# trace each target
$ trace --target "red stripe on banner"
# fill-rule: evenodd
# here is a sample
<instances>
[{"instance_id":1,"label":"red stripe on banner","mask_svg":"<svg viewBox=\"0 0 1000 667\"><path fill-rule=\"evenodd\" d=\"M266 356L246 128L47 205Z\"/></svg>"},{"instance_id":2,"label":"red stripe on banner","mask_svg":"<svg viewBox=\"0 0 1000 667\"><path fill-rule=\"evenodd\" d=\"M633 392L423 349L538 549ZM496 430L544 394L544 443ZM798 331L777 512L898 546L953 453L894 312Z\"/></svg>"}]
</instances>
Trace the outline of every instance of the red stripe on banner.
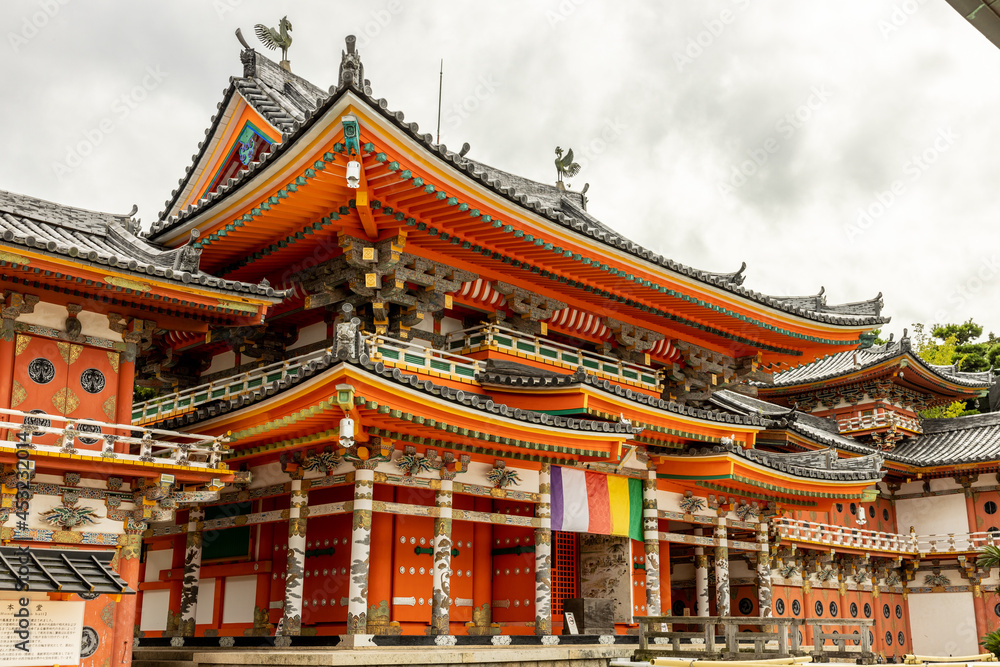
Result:
<instances>
[{"instance_id":1,"label":"red stripe on banner","mask_svg":"<svg viewBox=\"0 0 1000 667\"><path fill-rule=\"evenodd\" d=\"M586 479L589 513L589 533L596 534L610 535L612 526L609 495L606 476L602 474L587 472Z\"/></svg>"}]
</instances>

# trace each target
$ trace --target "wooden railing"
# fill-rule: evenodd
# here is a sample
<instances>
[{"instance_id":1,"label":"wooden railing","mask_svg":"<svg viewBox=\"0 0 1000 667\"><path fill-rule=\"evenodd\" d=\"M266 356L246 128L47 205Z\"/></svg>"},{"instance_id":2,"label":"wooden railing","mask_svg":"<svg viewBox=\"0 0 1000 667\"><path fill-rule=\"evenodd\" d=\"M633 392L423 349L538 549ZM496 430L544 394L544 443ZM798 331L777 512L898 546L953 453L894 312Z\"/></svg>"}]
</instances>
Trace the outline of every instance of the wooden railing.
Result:
<instances>
[{"instance_id":1,"label":"wooden railing","mask_svg":"<svg viewBox=\"0 0 1000 667\"><path fill-rule=\"evenodd\" d=\"M895 425L922 434L922 427L919 420L905 415L890 412L883 409L876 409L872 415L847 417L837 419L839 433L848 433L863 430L879 428Z\"/></svg>"},{"instance_id":2,"label":"wooden railing","mask_svg":"<svg viewBox=\"0 0 1000 667\"><path fill-rule=\"evenodd\" d=\"M221 400L229 400L258 391L270 384L291 377L296 377L306 363L333 353L334 348L328 347L295 357L184 390L164 395L134 404L132 410L132 424L139 425L154 423L170 417L188 413L205 404Z\"/></svg>"},{"instance_id":3,"label":"wooden railing","mask_svg":"<svg viewBox=\"0 0 1000 667\"><path fill-rule=\"evenodd\" d=\"M474 383L476 375L486 367L484 362L443 351L381 336L365 337L365 345L372 361L380 361L390 367L394 367L435 376L445 376L449 379Z\"/></svg>"},{"instance_id":4,"label":"wooden railing","mask_svg":"<svg viewBox=\"0 0 1000 667\"><path fill-rule=\"evenodd\" d=\"M554 342L544 338L533 336L496 325L489 324L479 326L449 334L446 347L450 351L471 352L486 348L507 352L517 356L528 356L533 360L574 370L581 367L589 373L613 381L654 391L661 391L663 382L662 371L623 361L618 359Z\"/></svg>"},{"instance_id":5,"label":"wooden railing","mask_svg":"<svg viewBox=\"0 0 1000 667\"><path fill-rule=\"evenodd\" d=\"M813 637L814 645L812 657L815 662L827 661L832 657L847 659L854 659L860 657L865 664L869 664L874 656L871 649L871 643L870 628L874 626L874 619L807 619L804 623L813 628ZM842 631L823 632L823 626L838 626ZM855 635L851 630L855 628L860 628ZM826 640L832 640L828 646Z\"/></svg>"},{"instance_id":6,"label":"wooden railing","mask_svg":"<svg viewBox=\"0 0 1000 667\"><path fill-rule=\"evenodd\" d=\"M838 547L903 554L915 554L919 551L915 535L904 535L825 524L785 518L775 520L775 525L779 538Z\"/></svg>"},{"instance_id":7,"label":"wooden railing","mask_svg":"<svg viewBox=\"0 0 1000 667\"><path fill-rule=\"evenodd\" d=\"M952 553L959 554L978 551L983 546L1000 546L1000 531L919 535L915 533L903 534L881 532L779 517L773 522L779 539L835 547L911 555L943 554Z\"/></svg>"},{"instance_id":8,"label":"wooden railing","mask_svg":"<svg viewBox=\"0 0 1000 667\"><path fill-rule=\"evenodd\" d=\"M646 660L655 656L716 657L725 659L744 658L781 658L802 654L796 627L802 622L796 619L770 617L666 616L636 617L639 624L639 649L635 659ZM675 624L701 627L698 631L674 631L661 629L665 624L671 627ZM723 629L723 641L720 646L716 633L718 625ZM759 631L741 631L740 626L758 627ZM655 642L657 638L668 639L668 644Z\"/></svg>"},{"instance_id":9,"label":"wooden railing","mask_svg":"<svg viewBox=\"0 0 1000 667\"><path fill-rule=\"evenodd\" d=\"M60 415L4 409L0 409L0 433L5 430L15 437L11 440L0 440L0 449L15 450L20 443L34 451L65 455L105 462L112 460L122 463L160 463L202 469L227 469L226 465L220 460L227 447L227 436L209 436L156 429L143 429L140 437L132 436L134 426L109 423L86 419L77 419Z\"/></svg>"}]
</instances>

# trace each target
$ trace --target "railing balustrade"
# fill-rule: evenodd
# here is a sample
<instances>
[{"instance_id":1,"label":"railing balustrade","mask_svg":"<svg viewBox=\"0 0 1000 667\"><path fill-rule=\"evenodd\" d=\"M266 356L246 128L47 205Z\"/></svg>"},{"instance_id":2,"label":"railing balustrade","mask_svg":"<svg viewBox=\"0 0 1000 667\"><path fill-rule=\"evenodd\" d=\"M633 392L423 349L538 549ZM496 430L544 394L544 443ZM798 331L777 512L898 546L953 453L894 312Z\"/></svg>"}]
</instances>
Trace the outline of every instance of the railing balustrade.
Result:
<instances>
[{"instance_id":1,"label":"railing balustrade","mask_svg":"<svg viewBox=\"0 0 1000 667\"><path fill-rule=\"evenodd\" d=\"M196 468L225 469L222 457L228 436L210 436L157 429L142 428L140 437L133 436L134 425L124 425L36 412L25 412L9 409L0 409L0 430L9 430L17 439L0 441L0 448L16 449L20 441L34 451L76 455L97 460L114 460L127 463L161 463ZM49 440L50 444L38 441Z\"/></svg>"},{"instance_id":2,"label":"railing balustrade","mask_svg":"<svg viewBox=\"0 0 1000 667\"><path fill-rule=\"evenodd\" d=\"M487 324L448 334L446 346L448 350L466 353L484 348L500 350L523 356L527 353L539 361L576 368L581 367L591 374L611 380L655 391L661 391L663 384L663 372L612 357L583 350L493 324Z\"/></svg>"}]
</instances>

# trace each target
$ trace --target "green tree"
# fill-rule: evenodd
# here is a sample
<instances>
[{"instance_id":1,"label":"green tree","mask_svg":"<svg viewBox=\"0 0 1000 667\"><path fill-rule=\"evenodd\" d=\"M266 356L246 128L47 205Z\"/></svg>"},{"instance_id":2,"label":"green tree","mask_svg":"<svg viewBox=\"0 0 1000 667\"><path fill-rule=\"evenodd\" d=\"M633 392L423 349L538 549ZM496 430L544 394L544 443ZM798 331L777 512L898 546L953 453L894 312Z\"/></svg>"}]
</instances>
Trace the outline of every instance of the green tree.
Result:
<instances>
[{"instance_id":1,"label":"green tree","mask_svg":"<svg viewBox=\"0 0 1000 667\"><path fill-rule=\"evenodd\" d=\"M928 333L923 324L914 324L913 349L920 358L930 364L937 365L955 365L957 370L968 372L985 372L995 366L1000 358L1000 339L996 338L992 332L988 334L986 341L977 342L983 333L983 327L977 324L971 319L961 324L950 323L942 325L934 324ZM924 411L921 416L932 418L961 416L967 414L975 414L979 412L974 399L968 402L958 402Z\"/></svg>"}]
</instances>

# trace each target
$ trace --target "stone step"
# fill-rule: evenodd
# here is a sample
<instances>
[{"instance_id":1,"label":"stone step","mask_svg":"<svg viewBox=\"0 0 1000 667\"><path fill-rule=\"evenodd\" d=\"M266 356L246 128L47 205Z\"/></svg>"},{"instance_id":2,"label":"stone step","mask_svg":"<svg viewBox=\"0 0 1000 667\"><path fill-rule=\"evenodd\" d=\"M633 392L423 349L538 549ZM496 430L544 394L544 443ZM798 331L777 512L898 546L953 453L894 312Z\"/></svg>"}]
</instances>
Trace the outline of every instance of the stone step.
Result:
<instances>
[{"instance_id":1,"label":"stone step","mask_svg":"<svg viewBox=\"0 0 1000 667\"><path fill-rule=\"evenodd\" d=\"M187 660L164 660L158 659L154 660L134 659L131 663L131 667L198 667L198 662Z\"/></svg>"}]
</instances>

